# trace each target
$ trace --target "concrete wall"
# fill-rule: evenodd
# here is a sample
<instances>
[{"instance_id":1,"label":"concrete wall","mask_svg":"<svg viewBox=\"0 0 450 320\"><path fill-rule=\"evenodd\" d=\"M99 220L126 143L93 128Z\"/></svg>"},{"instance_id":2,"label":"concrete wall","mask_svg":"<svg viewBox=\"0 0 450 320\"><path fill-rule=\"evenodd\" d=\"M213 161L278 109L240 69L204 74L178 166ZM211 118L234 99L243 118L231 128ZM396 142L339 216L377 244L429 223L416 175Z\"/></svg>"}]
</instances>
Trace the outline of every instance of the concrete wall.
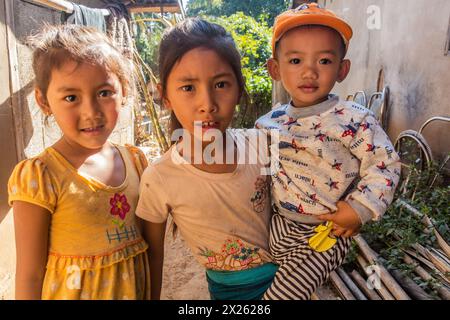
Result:
<instances>
[{"instance_id":1,"label":"concrete wall","mask_svg":"<svg viewBox=\"0 0 450 320\"><path fill-rule=\"evenodd\" d=\"M36 155L59 138L60 134L55 126L44 127L43 122L43 115L34 100L33 87L34 78L31 66L31 53L24 43L24 39L32 32L40 28L44 23L61 24L61 12L56 11L48 8L36 6L20 0L0 0L0 58L2 62L0 66L0 119L0 149L2 153L0 159L0 299L8 299L13 298L13 287L15 256L13 220L6 202L7 198L6 186L8 178L15 164L22 159ZM121 143L133 143L133 118L131 108L129 106L122 109L121 115L117 126L111 137L114 142ZM102 7L103 2L99 0L81 1L74 2L91 7Z\"/></svg>"},{"instance_id":2,"label":"concrete wall","mask_svg":"<svg viewBox=\"0 0 450 320\"><path fill-rule=\"evenodd\" d=\"M395 139L401 131L408 129L419 130L420 126L430 117L439 115L450 116L450 55L444 55L445 44L449 37L448 33L450 18L450 1L446 0L330 0L318 0L319 4L324 5L349 22L355 34L351 41L348 56L352 63L351 71L348 77L343 83L336 85L335 91L344 97L359 90L365 91L368 96L376 91L379 69L384 69L384 83L390 87L391 97L388 133L391 139ZM422 132L430 145L436 158L441 158L450 152L450 124L434 122ZM377 10L379 10L380 28L370 29L376 26Z\"/></svg>"}]
</instances>

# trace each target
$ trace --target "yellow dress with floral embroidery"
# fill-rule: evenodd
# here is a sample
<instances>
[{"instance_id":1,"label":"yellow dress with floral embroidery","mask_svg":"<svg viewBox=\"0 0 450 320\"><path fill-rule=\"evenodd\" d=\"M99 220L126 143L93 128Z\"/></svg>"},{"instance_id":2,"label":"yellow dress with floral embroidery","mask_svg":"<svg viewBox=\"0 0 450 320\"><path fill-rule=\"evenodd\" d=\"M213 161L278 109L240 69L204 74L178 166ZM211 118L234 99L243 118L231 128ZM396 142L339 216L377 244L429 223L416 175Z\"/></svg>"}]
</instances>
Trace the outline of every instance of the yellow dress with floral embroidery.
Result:
<instances>
[{"instance_id":1,"label":"yellow dress with floral embroidery","mask_svg":"<svg viewBox=\"0 0 450 320\"><path fill-rule=\"evenodd\" d=\"M150 279L148 259L146 254L147 246L141 235L136 223L135 210L138 201L139 179L139 169L146 167L146 159L137 148L116 146L124 160L126 171L126 177L121 185L116 187L108 186L94 179L80 174L60 153L50 147L38 156L21 162L15 168L8 183L9 203L18 200L31 203L47 209L52 214L49 232L49 252L41 299L150 299Z\"/></svg>"}]
</instances>

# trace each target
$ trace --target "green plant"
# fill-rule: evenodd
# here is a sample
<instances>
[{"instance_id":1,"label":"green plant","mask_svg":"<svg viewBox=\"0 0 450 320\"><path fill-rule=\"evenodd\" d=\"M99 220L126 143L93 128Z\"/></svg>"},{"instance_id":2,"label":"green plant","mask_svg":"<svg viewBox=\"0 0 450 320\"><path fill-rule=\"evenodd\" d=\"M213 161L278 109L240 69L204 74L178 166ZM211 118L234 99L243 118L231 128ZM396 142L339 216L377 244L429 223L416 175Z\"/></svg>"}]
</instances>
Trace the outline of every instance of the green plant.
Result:
<instances>
[{"instance_id":1,"label":"green plant","mask_svg":"<svg viewBox=\"0 0 450 320\"><path fill-rule=\"evenodd\" d=\"M288 8L290 4L291 0L244 0L246 1L238 0L190 0L187 6L187 12L188 16L208 15L211 16L230 16L238 12L243 12L245 15L250 16L261 22L266 22L270 25L272 25L276 16L280 13Z\"/></svg>"},{"instance_id":2,"label":"green plant","mask_svg":"<svg viewBox=\"0 0 450 320\"><path fill-rule=\"evenodd\" d=\"M271 55L270 41L271 31L267 24L258 22L254 18L247 16L241 12L239 12L227 17L206 17L209 21L217 23L225 28L232 36L242 56L242 70L246 83L246 87L249 97L248 102L238 106L235 114L235 118L232 124L233 127L253 127L257 118L267 112L271 109L271 100L272 82L266 68L265 63Z\"/></svg>"},{"instance_id":3,"label":"green plant","mask_svg":"<svg viewBox=\"0 0 450 320\"><path fill-rule=\"evenodd\" d=\"M422 222L422 218L412 214L399 203L394 202L389 208L381 220L364 226L361 232L368 243L384 259L383 264L389 269L396 269L407 275L431 294L436 295L436 287L442 284L437 276L427 282L413 274L414 266L405 263L403 259L406 250L411 249L416 243L425 247L439 248L435 236ZM444 170L439 169L439 165L433 164L429 169L421 170L411 166L409 170L408 187L409 192L404 193L398 188L394 199L401 199L432 219L435 227L448 244L450 237L450 209L449 205L450 189L447 183ZM430 188L430 182L434 180L434 186Z\"/></svg>"},{"instance_id":4,"label":"green plant","mask_svg":"<svg viewBox=\"0 0 450 320\"><path fill-rule=\"evenodd\" d=\"M137 91L139 94L139 106L134 114L136 123L135 128L135 141L136 145L142 145L149 141L151 137L145 133L141 125L143 123L144 117L141 111L142 107L146 116L150 119L152 124L154 137L157 141L161 151L166 151L169 147L168 139L166 135L167 130L160 124L161 109L155 102L154 95L154 91L157 80L154 70L158 70L157 61L157 50L163 30L163 25L158 19L154 19L152 15L136 15L134 22L137 33L133 55L135 70L134 74L136 79Z\"/></svg>"},{"instance_id":5,"label":"green plant","mask_svg":"<svg viewBox=\"0 0 450 320\"><path fill-rule=\"evenodd\" d=\"M134 22L136 26L135 44L138 51L142 59L149 67L157 73L158 67L158 49L162 34L166 26L155 18L152 14L140 14L135 16Z\"/></svg>"}]
</instances>

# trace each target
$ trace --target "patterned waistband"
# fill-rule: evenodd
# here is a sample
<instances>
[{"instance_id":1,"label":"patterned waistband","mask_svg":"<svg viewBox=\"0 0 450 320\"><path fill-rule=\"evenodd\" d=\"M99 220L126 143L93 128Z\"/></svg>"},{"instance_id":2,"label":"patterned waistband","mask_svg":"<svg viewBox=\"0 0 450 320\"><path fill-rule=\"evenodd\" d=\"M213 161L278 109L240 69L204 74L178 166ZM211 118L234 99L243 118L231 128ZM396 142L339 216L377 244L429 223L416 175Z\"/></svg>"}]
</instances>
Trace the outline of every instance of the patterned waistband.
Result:
<instances>
[{"instance_id":1,"label":"patterned waistband","mask_svg":"<svg viewBox=\"0 0 450 320\"><path fill-rule=\"evenodd\" d=\"M320 220L313 216L297 213L292 212L284 208L280 207L279 207L274 204L272 207L273 207L274 214L275 213L277 213L286 218L297 222L312 225L318 225L324 222Z\"/></svg>"},{"instance_id":2,"label":"patterned waistband","mask_svg":"<svg viewBox=\"0 0 450 320\"><path fill-rule=\"evenodd\" d=\"M224 271L206 270L206 277L210 294L212 300L251 300L260 299L271 284L279 266L272 263L266 263L261 266L239 271Z\"/></svg>"}]
</instances>

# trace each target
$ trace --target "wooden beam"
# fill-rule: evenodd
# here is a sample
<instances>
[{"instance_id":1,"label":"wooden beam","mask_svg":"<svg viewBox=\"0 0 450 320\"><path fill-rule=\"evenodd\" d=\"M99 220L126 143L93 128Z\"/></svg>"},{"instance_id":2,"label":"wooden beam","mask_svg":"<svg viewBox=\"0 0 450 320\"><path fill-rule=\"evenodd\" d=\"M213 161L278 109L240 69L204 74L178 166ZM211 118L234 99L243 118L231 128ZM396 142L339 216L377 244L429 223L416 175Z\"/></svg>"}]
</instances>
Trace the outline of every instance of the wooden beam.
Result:
<instances>
[{"instance_id":1,"label":"wooden beam","mask_svg":"<svg viewBox=\"0 0 450 320\"><path fill-rule=\"evenodd\" d=\"M24 133L23 124L21 123L22 115L21 109L22 105L21 97L18 93L21 87L19 73L19 65L17 51L17 40L15 35L14 8L14 3L11 1L5 1L6 29L8 53L9 53L9 63L11 102L11 106L13 115L13 119L15 130L16 148L17 158L19 162L25 158L24 150L25 148L24 139Z\"/></svg>"},{"instance_id":2,"label":"wooden beam","mask_svg":"<svg viewBox=\"0 0 450 320\"><path fill-rule=\"evenodd\" d=\"M72 3L64 0L33 0L33 2L41 4L56 10L62 11L70 14L74 12L74 7ZM100 9L102 12L104 16L106 16L110 14L109 10L105 9Z\"/></svg>"},{"instance_id":3,"label":"wooden beam","mask_svg":"<svg viewBox=\"0 0 450 320\"><path fill-rule=\"evenodd\" d=\"M147 12L154 13L161 13L161 9L162 7L164 13L181 13L181 10L178 4L165 4L161 6L161 4L150 4L146 5L131 5L127 6L128 10L132 13L143 13Z\"/></svg>"}]
</instances>

